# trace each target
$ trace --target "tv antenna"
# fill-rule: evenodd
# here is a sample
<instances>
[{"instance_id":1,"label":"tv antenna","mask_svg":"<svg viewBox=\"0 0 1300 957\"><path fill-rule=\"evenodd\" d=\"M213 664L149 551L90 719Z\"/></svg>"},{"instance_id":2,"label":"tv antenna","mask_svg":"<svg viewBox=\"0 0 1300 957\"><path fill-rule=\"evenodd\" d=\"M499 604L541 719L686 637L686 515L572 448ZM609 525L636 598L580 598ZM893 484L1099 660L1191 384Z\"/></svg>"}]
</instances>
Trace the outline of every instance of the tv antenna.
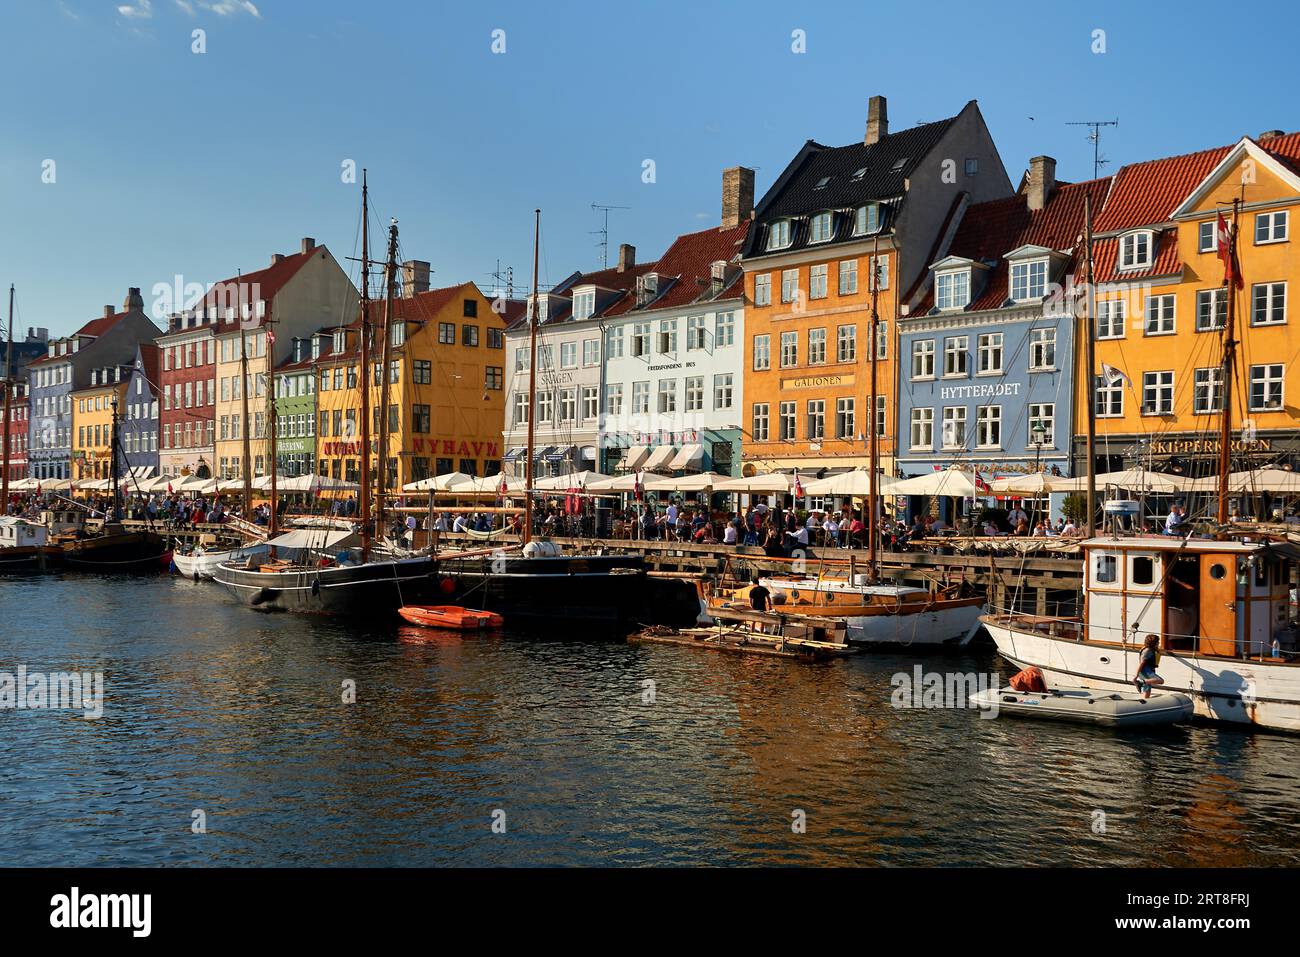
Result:
<instances>
[{"instance_id":1,"label":"tv antenna","mask_svg":"<svg viewBox=\"0 0 1300 957\"><path fill-rule=\"evenodd\" d=\"M1100 176L1100 167L1110 162L1100 156L1099 147L1102 127L1111 126L1118 126L1118 119L1111 121L1077 121L1067 122L1066 125L1080 125L1090 127L1088 139L1094 146L1094 179Z\"/></svg>"},{"instance_id":2,"label":"tv antenna","mask_svg":"<svg viewBox=\"0 0 1300 957\"><path fill-rule=\"evenodd\" d=\"M602 251L602 269L608 268L608 260L609 234L608 227L610 210L631 208L627 206L605 205L592 203L590 208L594 211L603 211L603 227L591 233L601 236L600 246Z\"/></svg>"}]
</instances>

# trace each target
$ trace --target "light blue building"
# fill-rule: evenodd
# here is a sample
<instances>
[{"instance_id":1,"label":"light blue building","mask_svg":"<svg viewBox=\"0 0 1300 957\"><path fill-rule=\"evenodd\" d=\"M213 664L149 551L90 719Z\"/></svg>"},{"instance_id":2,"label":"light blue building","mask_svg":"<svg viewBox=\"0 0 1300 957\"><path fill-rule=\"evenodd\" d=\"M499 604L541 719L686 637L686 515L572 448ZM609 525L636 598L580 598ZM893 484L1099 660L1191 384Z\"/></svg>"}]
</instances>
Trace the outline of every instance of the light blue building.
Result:
<instances>
[{"instance_id":1,"label":"light blue building","mask_svg":"<svg viewBox=\"0 0 1300 957\"><path fill-rule=\"evenodd\" d=\"M1084 197L1091 192L1094 209L1104 200L1108 180L1058 186L1054 181L1054 160L1036 157L1017 195L967 207L900 325L898 469L906 476L916 476L957 463L975 470L984 481L1040 471L1056 475L1069 475L1075 394L1075 255L1084 226ZM1062 494L1032 504L1034 510L1058 515ZM952 521L952 501L942 500L941 516ZM908 516L927 506L922 498L909 502Z\"/></svg>"}]
</instances>

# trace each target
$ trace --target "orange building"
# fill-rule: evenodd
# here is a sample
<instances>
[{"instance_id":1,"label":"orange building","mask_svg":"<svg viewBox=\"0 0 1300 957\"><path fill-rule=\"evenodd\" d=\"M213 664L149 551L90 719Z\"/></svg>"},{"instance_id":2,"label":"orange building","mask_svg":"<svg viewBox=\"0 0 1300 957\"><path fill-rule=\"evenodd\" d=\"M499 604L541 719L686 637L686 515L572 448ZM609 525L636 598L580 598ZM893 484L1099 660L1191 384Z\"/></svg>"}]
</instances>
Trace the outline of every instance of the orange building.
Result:
<instances>
[{"instance_id":1,"label":"orange building","mask_svg":"<svg viewBox=\"0 0 1300 957\"><path fill-rule=\"evenodd\" d=\"M125 396L131 375L130 366L90 370L90 387L72 392L72 477L74 481L107 479L111 477L113 424L114 409L120 417L125 414ZM129 472L124 454L119 448L119 475L124 478Z\"/></svg>"}]
</instances>

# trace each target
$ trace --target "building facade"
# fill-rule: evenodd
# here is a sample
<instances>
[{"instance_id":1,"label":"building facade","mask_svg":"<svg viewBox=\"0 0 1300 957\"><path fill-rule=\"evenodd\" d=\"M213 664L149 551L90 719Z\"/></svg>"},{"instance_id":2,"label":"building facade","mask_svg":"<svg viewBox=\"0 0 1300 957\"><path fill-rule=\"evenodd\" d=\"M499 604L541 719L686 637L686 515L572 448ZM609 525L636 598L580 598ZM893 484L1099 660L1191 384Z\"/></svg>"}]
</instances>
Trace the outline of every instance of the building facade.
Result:
<instances>
[{"instance_id":1,"label":"building facade","mask_svg":"<svg viewBox=\"0 0 1300 957\"><path fill-rule=\"evenodd\" d=\"M1020 193L965 208L951 242L932 266L920 300L899 320L898 472L912 477L957 463L978 471L984 480L1039 471L1070 475L1077 317L1075 289L1076 257L1085 223L1085 196L1099 210L1111 180L1057 186L1054 159L1041 156L1033 159ZM913 510L929 503L916 501Z\"/></svg>"},{"instance_id":2,"label":"building facade","mask_svg":"<svg viewBox=\"0 0 1300 957\"><path fill-rule=\"evenodd\" d=\"M168 332L157 339L161 357L157 387L159 398L159 437L158 466L161 474L169 476L195 475L201 478L211 478L215 453L216 363L217 352L215 336L218 320L212 311L200 305L169 317Z\"/></svg>"},{"instance_id":3,"label":"building facade","mask_svg":"<svg viewBox=\"0 0 1300 957\"><path fill-rule=\"evenodd\" d=\"M140 343L125 393L120 432L128 473L136 482L159 476L159 429L160 425L159 372L160 349L153 343Z\"/></svg>"},{"instance_id":4,"label":"building facade","mask_svg":"<svg viewBox=\"0 0 1300 957\"><path fill-rule=\"evenodd\" d=\"M10 385L10 405L6 428L9 454L4 464L10 482L27 477L28 462L27 453L30 425L29 421L30 409L29 388L27 380L15 378Z\"/></svg>"},{"instance_id":5,"label":"building facade","mask_svg":"<svg viewBox=\"0 0 1300 957\"><path fill-rule=\"evenodd\" d=\"M1237 346L1231 414L1233 468L1242 469L1277 463L1300 466L1300 441L1295 428L1300 393L1293 367L1295 335L1290 299L1292 276L1300 280L1300 265L1290 233L1291 215L1300 209L1300 135L1271 131L1226 147L1123 167L1094 227L1097 282L1095 326L1097 367L1091 371L1080 361L1074 451L1078 467L1086 461L1086 387L1094 388L1097 439L1095 469L1100 473L1139 465L1194 477L1217 474L1223 406L1223 337L1229 297L1233 297ZM1226 286L1216 227L1220 213L1232 220L1232 199L1240 199L1238 253L1244 284L1235 290Z\"/></svg>"},{"instance_id":6,"label":"building facade","mask_svg":"<svg viewBox=\"0 0 1300 957\"><path fill-rule=\"evenodd\" d=\"M121 439L121 428L127 390L132 371L130 365L92 369L89 373L90 384L86 388L74 390L70 395L73 411L71 429L71 452L72 480L77 481L91 481L111 478L115 459L120 482L126 483L129 473ZM114 444L114 426L118 428L118 444Z\"/></svg>"},{"instance_id":7,"label":"building facade","mask_svg":"<svg viewBox=\"0 0 1300 957\"><path fill-rule=\"evenodd\" d=\"M290 477L313 473L316 469L316 374L313 368L313 348L318 354L324 337L319 335L293 338L291 355L276 371L276 474Z\"/></svg>"}]
</instances>

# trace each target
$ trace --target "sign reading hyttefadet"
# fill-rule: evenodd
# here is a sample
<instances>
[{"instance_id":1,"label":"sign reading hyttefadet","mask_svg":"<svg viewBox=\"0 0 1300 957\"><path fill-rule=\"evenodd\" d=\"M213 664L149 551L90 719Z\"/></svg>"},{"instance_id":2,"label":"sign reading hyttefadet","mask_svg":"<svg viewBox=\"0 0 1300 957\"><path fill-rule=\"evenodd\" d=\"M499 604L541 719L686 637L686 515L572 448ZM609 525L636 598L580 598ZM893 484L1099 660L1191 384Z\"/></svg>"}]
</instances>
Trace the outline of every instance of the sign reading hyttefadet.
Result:
<instances>
[{"instance_id":1,"label":"sign reading hyttefadet","mask_svg":"<svg viewBox=\"0 0 1300 957\"><path fill-rule=\"evenodd\" d=\"M29 671L25 665L20 665L16 672L0 671L0 710L80 710L87 719L103 717L103 688L104 680L102 672L62 672L48 673Z\"/></svg>"}]
</instances>

